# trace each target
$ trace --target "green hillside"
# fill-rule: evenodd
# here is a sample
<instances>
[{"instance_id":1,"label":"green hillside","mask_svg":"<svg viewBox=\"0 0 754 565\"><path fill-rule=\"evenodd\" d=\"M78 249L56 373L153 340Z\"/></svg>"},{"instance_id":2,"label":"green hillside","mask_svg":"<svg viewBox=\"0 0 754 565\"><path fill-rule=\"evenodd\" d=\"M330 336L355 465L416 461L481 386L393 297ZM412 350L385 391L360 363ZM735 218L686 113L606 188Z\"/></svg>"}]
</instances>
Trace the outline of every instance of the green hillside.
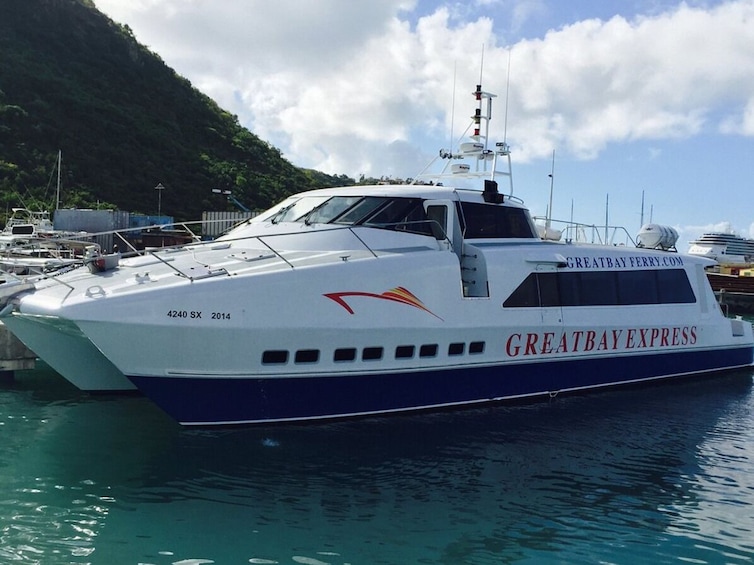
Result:
<instances>
[{"instance_id":1,"label":"green hillside","mask_svg":"<svg viewBox=\"0 0 754 565\"><path fill-rule=\"evenodd\" d=\"M224 111L171 69L156 55L137 42L127 26L118 25L97 10L91 0L0 0L0 216L11 206L55 207L56 178L52 176L59 149L63 155L61 200L63 206L116 206L123 210L153 214L157 212L156 184L162 183L161 211L180 220L197 220L204 209L220 209L230 205L210 191L213 187L232 190L235 197L252 209L262 209L292 193L303 189L354 182L343 175L336 177L296 167L282 157L280 151L239 125L237 117Z\"/></svg>"}]
</instances>

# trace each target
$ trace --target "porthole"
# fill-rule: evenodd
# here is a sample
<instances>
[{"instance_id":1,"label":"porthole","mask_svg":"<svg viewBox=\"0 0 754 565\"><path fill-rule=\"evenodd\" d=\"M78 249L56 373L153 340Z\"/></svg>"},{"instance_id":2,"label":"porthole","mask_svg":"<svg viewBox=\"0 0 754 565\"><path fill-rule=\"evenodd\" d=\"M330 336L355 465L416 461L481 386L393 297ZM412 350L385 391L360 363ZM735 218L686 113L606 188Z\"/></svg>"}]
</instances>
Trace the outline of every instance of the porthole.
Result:
<instances>
[{"instance_id":1,"label":"porthole","mask_svg":"<svg viewBox=\"0 0 754 565\"><path fill-rule=\"evenodd\" d=\"M362 352L362 361L369 361L380 360L383 355L383 347L365 347Z\"/></svg>"},{"instance_id":2,"label":"porthole","mask_svg":"<svg viewBox=\"0 0 754 565\"><path fill-rule=\"evenodd\" d=\"M319 361L319 350L311 349L301 350L296 351L295 356L295 363L315 363Z\"/></svg>"},{"instance_id":3,"label":"porthole","mask_svg":"<svg viewBox=\"0 0 754 565\"><path fill-rule=\"evenodd\" d=\"M334 355L334 362L344 362L355 361L356 357L356 348L341 348L335 350Z\"/></svg>"},{"instance_id":4,"label":"porthole","mask_svg":"<svg viewBox=\"0 0 754 565\"><path fill-rule=\"evenodd\" d=\"M405 345L396 347L395 355L396 359L406 359L413 358L415 350L415 347L412 345Z\"/></svg>"},{"instance_id":5,"label":"porthole","mask_svg":"<svg viewBox=\"0 0 754 565\"><path fill-rule=\"evenodd\" d=\"M448 356L456 356L463 355L465 350L465 343L451 343L448 348Z\"/></svg>"},{"instance_id":6,"label":"porthole","mask_svg":"<svg viewBox=\"0 0 754 565\"><path fill-rule=\"evenodd\" d=\"M288 357L289 353L285 350L269 350L263 352L262 359L262 364L284 364L288 362Z\"/></svg>"}]
</instances>

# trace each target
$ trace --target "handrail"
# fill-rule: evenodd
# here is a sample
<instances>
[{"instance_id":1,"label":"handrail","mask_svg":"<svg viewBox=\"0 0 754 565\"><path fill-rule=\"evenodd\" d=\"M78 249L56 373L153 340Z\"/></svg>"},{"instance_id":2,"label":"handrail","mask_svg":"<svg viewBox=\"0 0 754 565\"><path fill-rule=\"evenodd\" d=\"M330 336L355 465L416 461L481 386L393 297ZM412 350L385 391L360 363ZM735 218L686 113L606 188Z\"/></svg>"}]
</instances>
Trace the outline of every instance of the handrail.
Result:
<instances>
[{"instance_id":1,"label":"handrail","mask_svg":"<svg viewBox=\"0 0 754 565\"><path fill-rule=\"evenodd\" d=\"M583 243L588 243L602 245L620 245L620 243L616 243L616 238L624 239L624 245L630 244L635 247L637 246L636 242L624 226L587 224L566 220L561 220L548 218L540 216L535 216L531 218L535 221L544 221L546 226L550 228L553 224L557 227L563 226L561 230L563 238L566 242ZM604 242L600 234L605 234ZM591 235L591 240L587 236L588 231ZM537 224L538 227L545 227L540 224Z\"/></svg>"},{"instance_id":2,"label":"handrail","mask_svg":"<svg viewBox=\"0 0 754 565\"><path fill-rule=\"evenodd\" d=\"M93 247L97 253L101 253L99 246L94 240L97 236L116 235L129 247L129 251L120 254L124 259L137 256L148 256L172 269L177 275L192 281L206 276L194 276L177 266L157 251L170 250L191 249L194 253L203 247L218 245L218 240L201 241L191 228L192 224L206 224L206 222L183 222L87 233L65 239L51 238L44 238L45 243L66 245L73 244L80 246L83 252L89 247ZM278 247L275 240L282 238L301 235L305 233L309 236L347 230L358 244L375 258L379 257L377 251L370 246L357 231L357 228L388 228L400 225L434 225L442 231L443 241L450 242L447 235L438 223L432 220L422 220L414 222L401 222L393 224L351 225L323 226L303 232L299 229L295 231L282 231L278 233L245 235L241 233L236 237L225 236L221 241L228 244L242 241L255 240L293 270L296 266L284 255L285 250ZM190 242L158 248L137 249L122 235L129 232L159 229L163 232L165 227L181 227L191 238ZM53 280L73 290L73 286L56 276L86 263L83 256L78 256L79 261L50 272L40 272L31 278L38 280ZM211 276L227 274L225 268L212 270L210 266L195 257L195 262L208 269ZM438 241L437 237L432 239Z\"/></svg>"}]
</instances>

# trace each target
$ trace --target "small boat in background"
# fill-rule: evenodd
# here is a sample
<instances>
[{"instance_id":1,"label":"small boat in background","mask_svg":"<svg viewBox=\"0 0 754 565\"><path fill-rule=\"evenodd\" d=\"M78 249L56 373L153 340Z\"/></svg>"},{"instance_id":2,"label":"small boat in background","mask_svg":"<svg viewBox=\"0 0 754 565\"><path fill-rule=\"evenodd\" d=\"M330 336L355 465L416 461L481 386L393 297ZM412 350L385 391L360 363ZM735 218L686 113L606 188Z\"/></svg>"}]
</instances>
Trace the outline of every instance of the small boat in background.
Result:
<instances>
[{"instance_id":1,"label":"small boat in background","mask_svg":"<svg viewBox=\"0 0 754 565\"><path fill-rule=\"evenodd\" d=\"M25 208L18 207L13 208L4 228L0 233L0 237L54 237L58 232L54 229L52 220L49 211L36 211Z\"/></svg>"},{"instance_id":2,"label":"small boat in background","mask_svg":"<svg viewBox=\"0 0 754 565\"><path fill-rule=\"evenodd\" d=\"M28 275L49 273L81 262L85 248L93 243L86 240L86 233L55 230L49 211L37 211L18 207L13 209L0 235L0 270L18 275Z\"/></svg>"}]
</instances>

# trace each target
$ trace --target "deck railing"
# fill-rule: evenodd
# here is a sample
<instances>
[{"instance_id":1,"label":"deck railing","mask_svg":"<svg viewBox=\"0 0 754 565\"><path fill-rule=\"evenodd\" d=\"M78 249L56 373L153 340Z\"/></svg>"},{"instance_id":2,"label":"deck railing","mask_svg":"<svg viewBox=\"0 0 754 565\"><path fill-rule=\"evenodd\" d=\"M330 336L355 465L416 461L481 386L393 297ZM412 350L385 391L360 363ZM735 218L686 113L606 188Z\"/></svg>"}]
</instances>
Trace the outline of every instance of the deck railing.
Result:
<instances>
[{"instance_id":1,"label":"deck railing","mask_svg":"<svg viewBox=\"0 0 754 565\"><path fill-rule=\"evenodd\" d=\"M560 240L571 243L586 243L600 245L623 245L636 247L636 242L624 226L587 224L571 221L552 219L548 219L544 217L535 216L533 218L538 228L549 227L559 231L561 235Z\"/></svg>"}]
</instances>

